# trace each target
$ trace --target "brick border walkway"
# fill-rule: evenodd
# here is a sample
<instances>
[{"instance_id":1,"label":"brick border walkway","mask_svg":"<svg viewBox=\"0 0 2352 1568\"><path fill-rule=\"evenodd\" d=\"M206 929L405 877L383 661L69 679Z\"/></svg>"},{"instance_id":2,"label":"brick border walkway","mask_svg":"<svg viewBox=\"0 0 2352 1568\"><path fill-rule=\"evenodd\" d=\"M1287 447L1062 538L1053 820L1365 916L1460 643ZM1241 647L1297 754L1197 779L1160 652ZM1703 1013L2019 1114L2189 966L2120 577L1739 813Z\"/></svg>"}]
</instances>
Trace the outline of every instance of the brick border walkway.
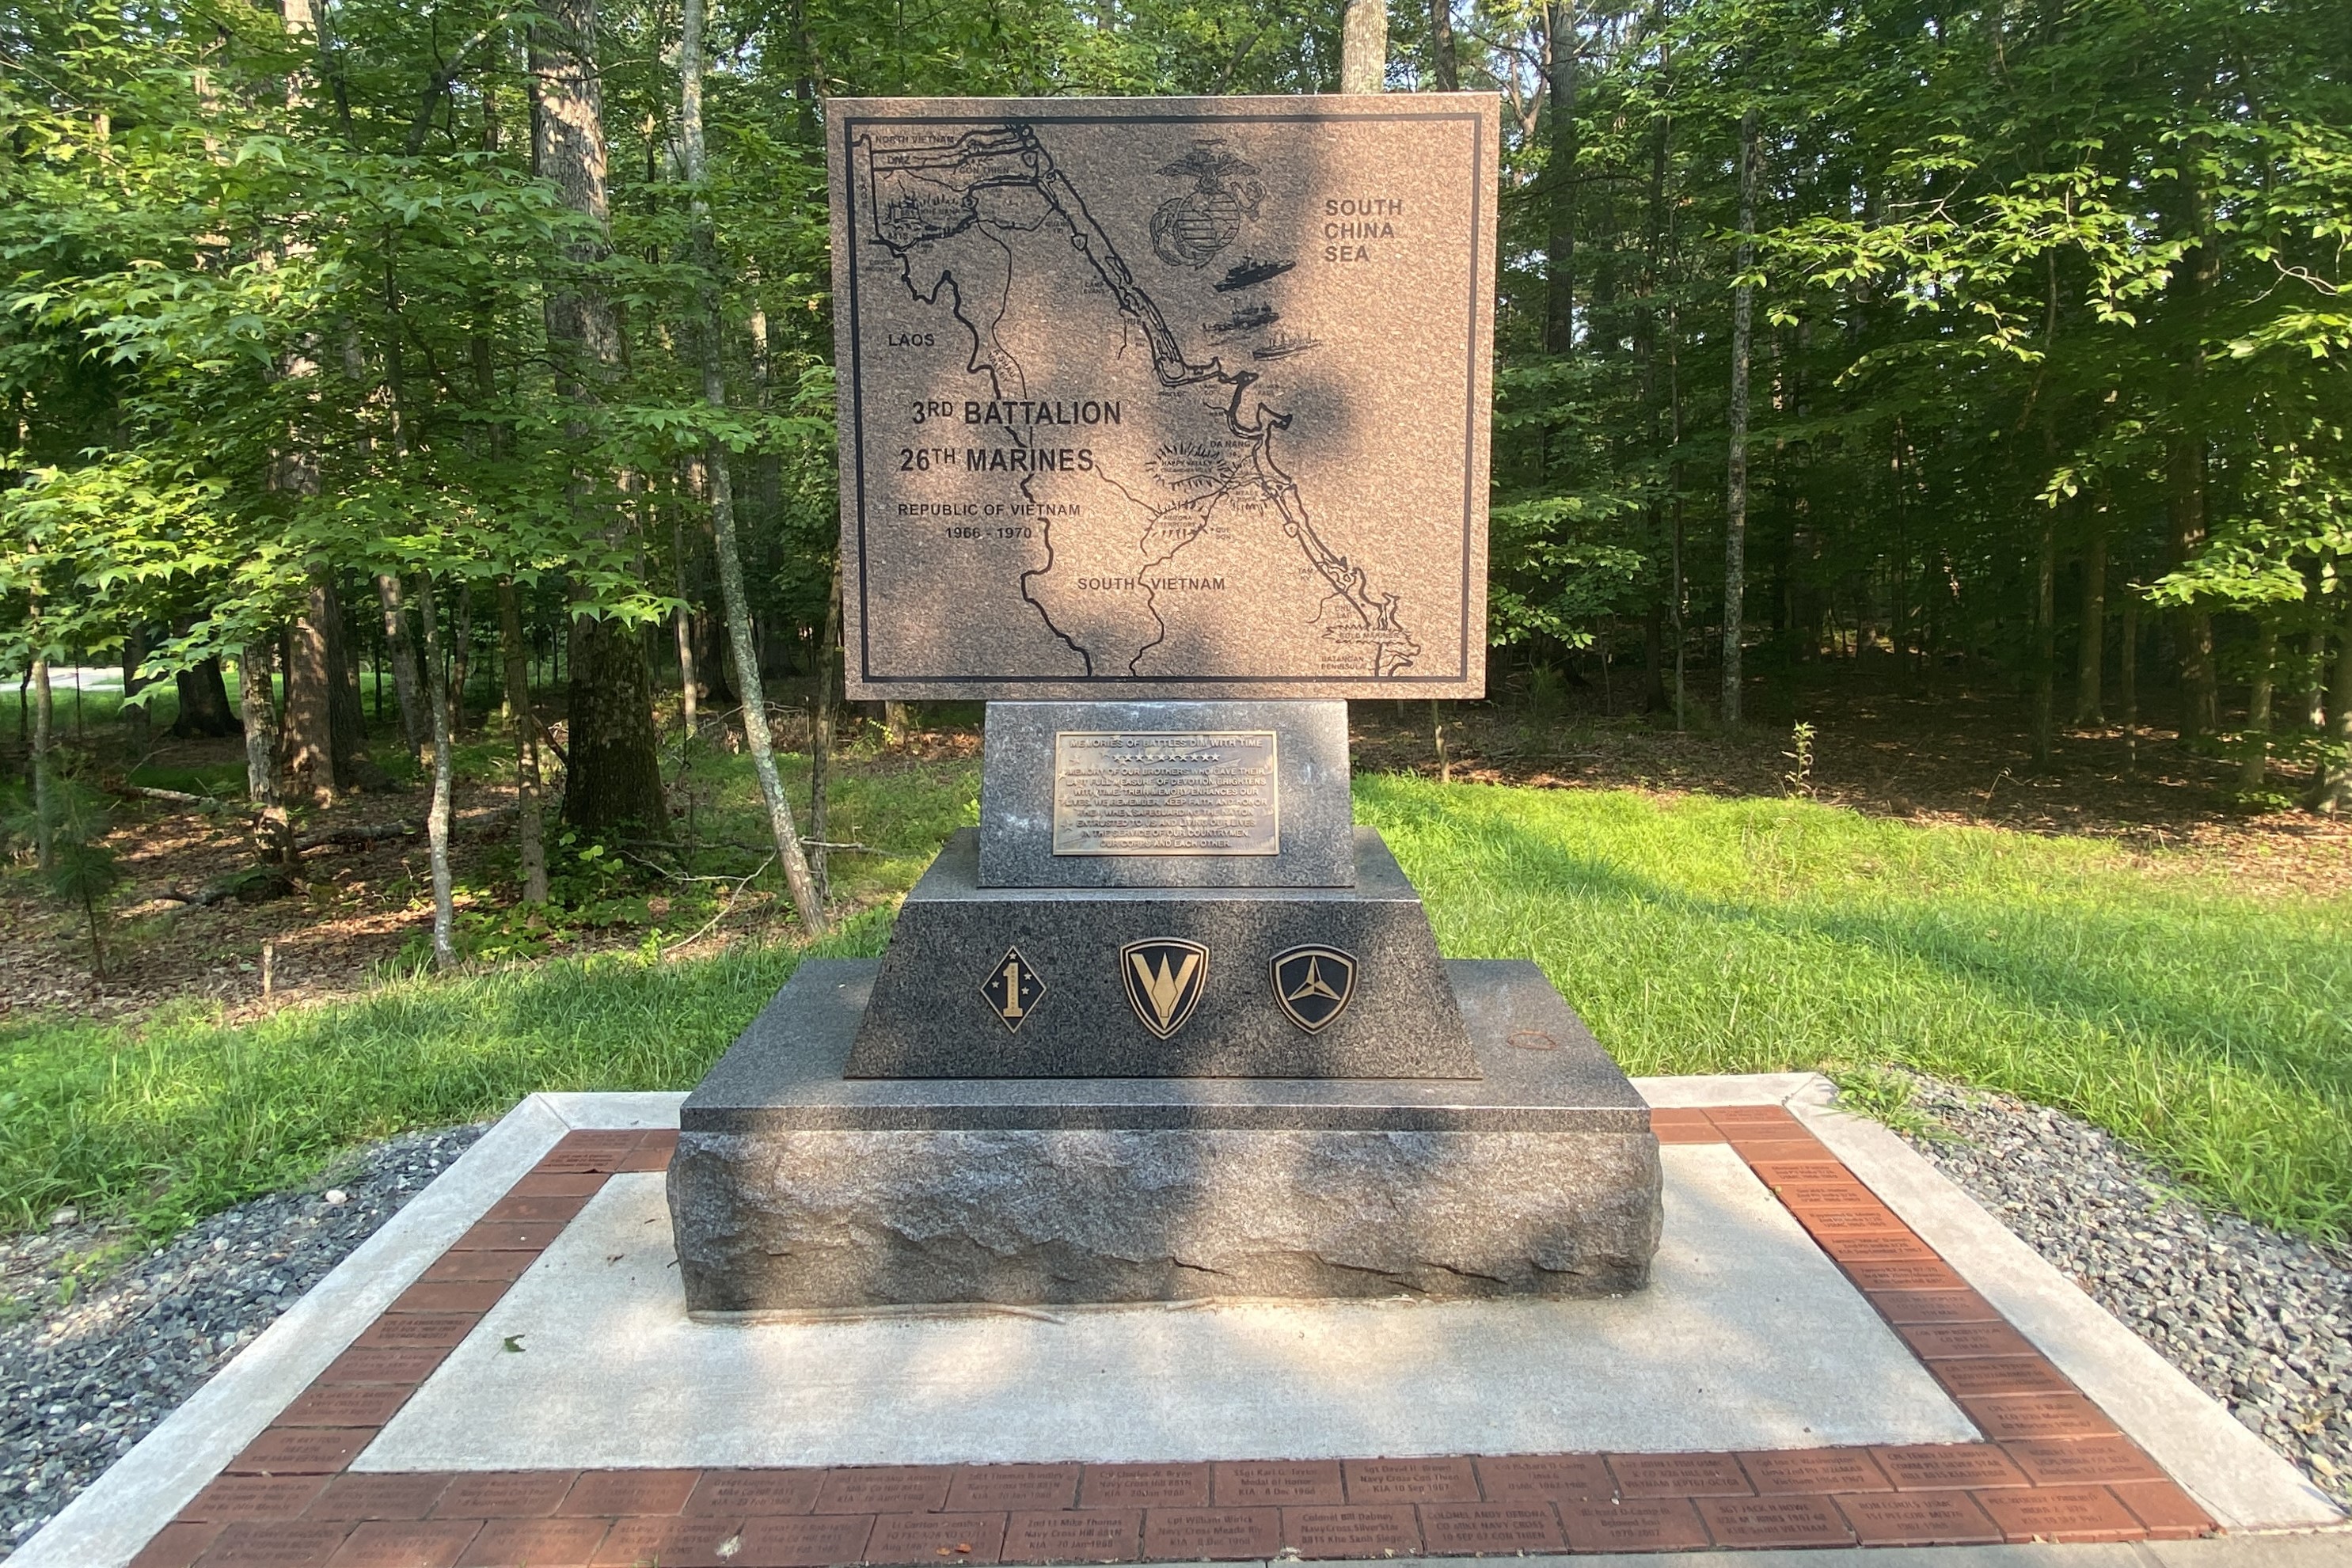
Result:
<instances>
[{"instance_id":1,"label":"brick border walkway","mask_svg":"<svg viewBox=\"0 0 2352 1568\"><path fill-rule=\"evenodd\" d=\"M614 1174L666 1169L675 1132L574 1132L566 1135L143 1549L131 1568L843 1568L852 1564L1098 1563L1337 1558L2185 1539L2217 1528L2181 1489L1780 1104L1653 1111L1663 1144L1728 1143L1879 1312L1990 1441L1732 1453L1595 1454L1129 1465L1038 1464L752 1469L344 1473L379 1429Z\"/></svg>"}]
</instances>

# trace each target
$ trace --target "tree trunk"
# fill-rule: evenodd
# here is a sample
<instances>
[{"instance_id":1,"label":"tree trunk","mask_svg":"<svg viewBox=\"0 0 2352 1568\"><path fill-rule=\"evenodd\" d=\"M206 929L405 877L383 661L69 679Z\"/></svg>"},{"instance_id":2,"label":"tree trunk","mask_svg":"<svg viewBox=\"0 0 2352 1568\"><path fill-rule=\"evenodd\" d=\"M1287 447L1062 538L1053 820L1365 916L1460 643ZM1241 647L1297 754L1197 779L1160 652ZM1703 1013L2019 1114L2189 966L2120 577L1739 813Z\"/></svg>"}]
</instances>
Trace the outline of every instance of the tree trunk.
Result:
<instances>
[{"instance_id":1,"label":"tree trunk","mask_svg":"<svg viewBox=\"0 0 2352 1568\"><path fill-rule=\"evenodd\" d=\"M1548 354L1568 354L1574 346L1574 264L1576 188L1576 166L1580 151L1576 119L1578 89L1576 11L1571 0L1556 0L1547 7L1549 123L1548 155L1543 178L1547 188L1546 309L1543 346Z\"/></svg>"},{"instance_id":2,"label":"tree trunk","mask_svg":"<svg viewBox=\"0 0 2352 1568\"><path fill-rule=\"evenodd\" d=\"M767 810L778 860L803 927L813 935L825 930L825 889L820 874L804 856L775 764L766 716L764 691L751 642L750 615L738 545L727 451L714 441L705 455L716 558L738 669L746 737ZM688 183L693 187L694 248L702 266L703 387L706 402L714 409L725 407L722 319L717 280L718 256L703 185L706 175L701 102L704 0L685 0L681 46L681 128ZM824 834L821 819L813 817L813 833L821 843Z\"/></svg>"},{"instance_id":3,"label":"tree trunk","mask_svg":"<svg viewBox=\"0 0 2352 1568\"><path fill-rule=\"evenodd\" d=\"M689 741L697 734L698 689L694 643L694 622L686 545L687 538L680 515L673 510L673 551L677 594L680 603L672 616L680 681L680 716L685 736Z\"/></svg>"},{"instance_id":4,"label":"tree trunk","mask_svg":"<svg viewBox=\"0 0 2352 1568\"><path fill-rule=\"evenodd\" d=\"M392 664L405 748L412 760L420 758L427 727L423 710L415 647L411 634L398 576L380 571L374 575L384 640Z\"/></svg>"},{"instance_id":5,"label":"tree trunk","mask_svg":"<svg viewBox=\"0 0 2352 1568\"><path fill-rule=\"evenodd\" d=\"M2344 602L2338 619L2336 653L2329 691L2326 734L2334 753L2317 782L2312 802L2315 809L2332 813L2352 810L2352 588L2339 577L2339 588L2344 593Z\"/></svg>"},{"instance_id":6,"label":"tree trunk","mask_svg":"<svg viewBox=\"0 0 2352 1568\"><path fill-rule=\"evenodd\" d=\"M219 660L215 656L174 674L180 710L170 733L181 737L218 737L236 734L239 727L228 700Z\"/></svg>"},{"instance_id":7,"label":"tree trunk","mask_svg":"<svg viewBox=\"0 0 2352 1568\"><path fill-rule=\"evenodd\" d=\"M2034 661L2035 688L2032 756L2034 768L2046 769L2052 762L2054 737L2054 694L2055 652L2054 599L2056 559L2056 510L2045 506L2037 556Z\"/></svg>"},{"instance_id":8,"label":"tree trunk","mask_svg":"<svg viewBox=\"0 0 2352 1568\"><path fill-rule=\"evenodd\" d=\"M2137 691L2139 659L2139 617L2140 595L2135 591L2127 592L2124 601L2120 636L2121 654L2119 671L2126 747L2126 776L2136 773L2139 722Z\"/></svg>"},{"instance_id":9,"label":"tree trunk","mask_svg":"<svg viewBox=\"0 0 2352 1568\"><path fill-rule=\"evenodd\" d=\"M2181 738L2185 744L2209 738L2218 730L2218 684L2214 665L2210 612L2192 602L2175 611L2175 625L2179 654L2183 703ZM2205 452L2200 438L2186 434L2174 437L2168 460L2168 498L2172 560L2177 568L2192 560L2207 537Z\"/></svg>"},{"instance_id":10,"label":"tree trunk","mask_svg":"<svg viewBox=\"0 0 2352 1568\"><path fill-rule=\"evenodd\" d=\"M525 904L542 904L548 901L549 890L545 859L541 781L539 762L539 725L530 688L529 656L518 596L511 578L501 578L499 587L505 692L515 737L518 816L516 840Z\"/></svg>"},{"instance_id":11,"label":"tree trunk","mask_svg":"<svg viewBox=\"0 0 2352 1568\"><path fill-rule=\"evenodd\" d=\"M123 706L121 709L125 747L130 761L134 764L143 758L150 745L151 725L146 705L131 701L149 684L139 673L148 647L143 626L133 625L126 629L121 656Z\"/></svg>"},{"instance_id":12,"label":"tree trunk","mask_svg":"<svg viewBox=\"0 0 2352 1568\"><path fill-rule=\"evenodd\" d=\"M567 711L571 737L563 816L577 828L594 833L629 821L662 829L667 819L643 643L635 630L576 604L570 634ZM539 12L528 36L529 64L535 90L534 161L539 173L555 183L566 205L593 221L593 236L566 248L565 261L584 270L609 254L605 149L595 63L596 0L551 0ZM549 293L543 311L559 392L573 406L567 434L584 439L593 408L620 365L622 348L617 315L601 286L583 270ZM593 486L575 476L571 495L575 510L616 545L627 541L629 522L623 509L603 510Z\"/></svg>"},{"instance_id":13,"label":"tree trunk","mask_svg":"<svg viewBox=\"0 0 2352 1568\"><path fill-rule=\"evenodd\" d=\"M280 770L286 796L296 802L332 798L335 789L329 646L320 606L321 589L317 574L313 574L306 612L295 621L289 632L285 662Z\"/></svg>"},{"instance_id":14,"label":"tree trunk","mask_svg":"<svg viewBox=\"0 0 2352 1568\"><path fill-rule=\"evenodd\" d=\"M2240 777L2240 788L2249 791L2260 789L2267 780L2267 764L2275 685L2274 675L2278 642L2278 629L2275 616L2263 612L2259 617L2258 637L2249 695L2247 725L2242 743L2246 748Z\"/></svg>"},{"instance_id":15,"label":"tree trunk","mask_svg":"<svg viewBox=\"0 0 2352 1568\"><path fill-rule=\"evenodd\" d=\"M2328 643L2327 629L2324 623L2315 623L2309 631L2305 650L2306 678L2304 695L2305 727L2314 733L2324 732L2326 720L2326 693L2327 684L2326 653ZM2317 597L2315 588L2307 588L2306 591L2314 600Z\"/></svg>"},{"instance_id":16,"label":"tree trunk","mask_svg":"<svg viewBox=\"0 0 2352 1568\"><path fill-rule=\"evenodd\" d=\"M473 635L473 601L470 583L458 583L453 620L452 645L449 655L448 725L453 737L462 737L467 727L467 695L469 680Z\"/></svg>"},{"instance_id":17,"label":"tree trunk","mask_svg":"<svg viewBox=\"0 0 2352 1568\"><path fill-rule=\"evenodd\" d=\"M1751 107L1742 116L1740 133L1739 241L1737 250L1732 340L1724 613L1721 717L1726 729L1736 729L1741 722L1741 658L1744 626L1745 552L1748 499L1748 380L1753 289L1745 277L1752 267L1756 174L1758 111Z\"/></svg>"},{"instance_id":18,"label":"tree trunk","mask_svg":"<svg viewBox=\"0 0 2352 1568\"><path fill-rule=\"evenodd\" d=\"M333 574L325 576L329 654L333 678L330 686L336 787L340 790L357 790L364 787L381 787L385 780L367 757L364 714L357 676L356 662L352 658L349 628Z\"/></svg>"},{"instance_id":19,"label":"tree trunk","mask_svg":"<svg viewBox=\"0 0 2352 1568\"><path fill-rule=\"evenodd\" d=\"M46 873L54 861L54 809L50 763L54 717L49 662L45 650L36 652L29 673L33 690L32 729L30 750L37 865Z\"/></svg>"},{"instance_id":20,"label":"tree trunk","mask_svg":"<svg viewBox=\"0 0 2352 1568\"><path fill-rule=\"evenodd\" d=\"M2108 518L2105 504L2095 505L2083 559L2084 580L2077 665L2077 690L2074 721L2078 726L2103 727L2105 721L2103 707L2104 623L2107 573Z\"/></svg>"},{"instance_id":21,"label":"tree trunk","mask_svg":"<svg viewBox=\"0 0 2352 1568\"><path fill-rule=\"evenodd\" d=\"M1347 0L1343 19L1341 68L1339 91L1350 94L1378 93L1383 90L1388 52L1388 26L1385 0Z\"/></svg>"},{"instance_id":22,"label":"tree trunk","mask_svg":"<svg viewBox=\"0 0 2352 1568\"><path fill-rule=\"evenodd\" d=\"M1458 89L1458 67L1452 20L1452 0L1429 0L1430 44L1433 84L1437 91L1451 92Z\"/></svg>"},{"instance_id":23,"label":"tree trunk","mask_svg":"<svg viewBox=\"0 0 2352 1568\"><path fill-rule=\"evenodd\" d=\"M281 862L291 857L290 827L277 789L274 763L276 737L269 687L269 655L266 643L249 641L239 653L239 710L245 742L248 801L257 812L256 843L264 860Z\"/></svg>"},{"instance_id":24,"label":"tree trunk","mask_svg":"<svg viewBox=\"0 0 2352 1568\"><path fill-rule=\"evenodd\" d=\"M455 967L453 879L448 852L452 800L452 777L450 702L430 572L421 572L417 580L417 598L432 727L432 788L427 820L428 855L434 904L431 941L436 967L445 972Z\"/></svg>"}]
</instances>

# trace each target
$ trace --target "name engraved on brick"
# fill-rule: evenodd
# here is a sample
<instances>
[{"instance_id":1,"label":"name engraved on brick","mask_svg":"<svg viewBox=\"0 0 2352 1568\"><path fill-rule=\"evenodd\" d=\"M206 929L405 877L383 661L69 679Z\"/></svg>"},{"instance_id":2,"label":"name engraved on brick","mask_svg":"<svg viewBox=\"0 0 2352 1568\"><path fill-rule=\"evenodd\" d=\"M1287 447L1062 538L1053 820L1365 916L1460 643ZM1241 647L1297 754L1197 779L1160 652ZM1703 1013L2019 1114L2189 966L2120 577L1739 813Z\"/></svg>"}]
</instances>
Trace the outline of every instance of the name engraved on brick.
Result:
<instances>
[{"instance_id":1,"label":"name engraved on brick","mask_svg":"<svg viewBox=\"0 0 2352 1568\"><path fill-rule=\"evenodd\" d=\"M1274 731L1056 733L1052 852L1057 856L1274 856L1280 850L1276 737Z\"/></svg>"}]
</instances>

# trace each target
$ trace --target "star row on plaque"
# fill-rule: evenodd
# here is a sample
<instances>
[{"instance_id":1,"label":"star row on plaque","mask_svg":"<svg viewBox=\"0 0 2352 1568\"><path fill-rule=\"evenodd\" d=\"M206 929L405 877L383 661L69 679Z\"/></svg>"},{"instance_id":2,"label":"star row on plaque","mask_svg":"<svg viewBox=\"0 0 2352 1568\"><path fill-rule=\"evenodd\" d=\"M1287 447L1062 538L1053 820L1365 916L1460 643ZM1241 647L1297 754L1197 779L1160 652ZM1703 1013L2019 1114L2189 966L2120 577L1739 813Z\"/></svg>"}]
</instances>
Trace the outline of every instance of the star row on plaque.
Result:
<instances>
[{"instance_id":1,"label":"star row on plaque","mask_svg":"<svg viewBox=\"0 0 2352 1568\"><path fill-rule=\"evenodd\" d=\"M1124 993L1141 1024L1159 1040L1172 1038L1192 1019L1204 992L1211 961L1207 946L1186 938L1164 937L1131 942L1118 950L1118 966ZM1308 1034L1318 1033L1340 1016L1354 997L1358 968L1355 956L1333 946L1309 944L1276 953L1267 968L1273 1002L1285 1017ZM1047 988L1045 979L1013 946L980 984L981 995L1007 1030L1017 1032L1036 1009Z\"/></svg>"}]
</instances>

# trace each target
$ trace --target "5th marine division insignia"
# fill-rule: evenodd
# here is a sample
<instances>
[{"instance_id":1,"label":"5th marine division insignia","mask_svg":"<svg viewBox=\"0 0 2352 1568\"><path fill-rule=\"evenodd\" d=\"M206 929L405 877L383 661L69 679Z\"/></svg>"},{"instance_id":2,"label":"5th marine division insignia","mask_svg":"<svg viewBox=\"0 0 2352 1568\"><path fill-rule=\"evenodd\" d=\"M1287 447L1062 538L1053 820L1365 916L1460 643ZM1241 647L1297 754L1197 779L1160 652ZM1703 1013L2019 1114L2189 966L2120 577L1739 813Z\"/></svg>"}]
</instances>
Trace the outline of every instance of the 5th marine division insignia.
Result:
<instances>
[{"instance_id":1,"label":"5th marine division insignia","mask_svg":"<svg viewBox=\"0 0 2352 1568\"><path fill-rule=\"evenodd\" d=\"M1333 947L1307 944L1276 955L1271 963L1272 984L1276 1003L1289 1019L1310 1034L1318 1032L1339 1017L1353 998L1358 964L1353 956Z\"/></svg>"},{"instance_id":2,"label":"5th marine division insignia","mask_svg":"<svg viewBox=\"0 0 2352 1568\"><path fill-rule=\"evenodd\" d=\"M1194 1011L1204 989L1209 954L1204 945L1186 939L1164 938L1130 943L1120 950L1120 969L1128 997L1139 1019L1155 1037L1165 1040L1181 1028Z\"/></svg>"},{"instance_id":3,"label":"5th marine division insignia","mask_svg":"<svg viewBox=\"0 0 2352 1568\"><path fill-rule=\"evenodd\" d=\"M1045 983L1014 947L1009 947L1003 959L979 988L989 1007L1009 1031L1017 1032L1045 991Z\"/></svg>"}]
</instances>

